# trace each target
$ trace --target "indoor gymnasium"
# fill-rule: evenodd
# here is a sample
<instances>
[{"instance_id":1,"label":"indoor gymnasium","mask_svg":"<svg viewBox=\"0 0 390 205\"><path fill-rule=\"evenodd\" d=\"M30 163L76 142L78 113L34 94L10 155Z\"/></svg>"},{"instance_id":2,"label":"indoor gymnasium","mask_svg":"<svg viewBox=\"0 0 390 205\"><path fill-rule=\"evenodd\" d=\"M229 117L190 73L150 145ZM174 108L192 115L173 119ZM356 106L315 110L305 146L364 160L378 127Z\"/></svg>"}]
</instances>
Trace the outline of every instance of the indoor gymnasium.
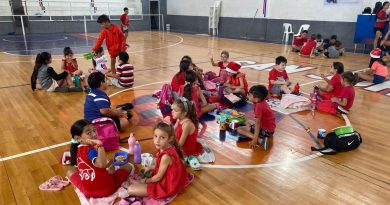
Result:
<instances>
[{"instance_id":1,"label":"indoor gymnasium","mask_svg":"<svg viewBox=\"0 0 390 205\"><path fill-rule=\"evenodd\" d=\"M55 204L106 205L219 204L389 204L390 198L390 143L387 139L390 122L390 77L387 70L390 60L389 2L362 0L202 0L0 0L0 201L0 205Z\"/></svg>"}]
</instances>

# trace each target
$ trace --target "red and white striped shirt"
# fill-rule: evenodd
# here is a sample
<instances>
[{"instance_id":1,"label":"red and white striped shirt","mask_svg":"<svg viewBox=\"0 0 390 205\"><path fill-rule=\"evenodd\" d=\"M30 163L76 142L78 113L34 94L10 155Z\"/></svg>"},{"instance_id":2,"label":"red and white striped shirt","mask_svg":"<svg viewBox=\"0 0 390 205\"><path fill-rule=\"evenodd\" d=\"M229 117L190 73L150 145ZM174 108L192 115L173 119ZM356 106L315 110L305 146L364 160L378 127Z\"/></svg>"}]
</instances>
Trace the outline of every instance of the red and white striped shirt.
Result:
<instances>
[{"instance_id":1,"label":"red and white striped shirt","mask_svg":"<svg viewBox=\"0 0 390 205\"><path fill-rule=\"evenodd\" d=\"M119 84L123 87L132 87L134 83L134 77L133 73L134 69L133 65L129 64L122 64L117 67L116 72L120 74L119 80Z\"/></svg>"}]
</instances>

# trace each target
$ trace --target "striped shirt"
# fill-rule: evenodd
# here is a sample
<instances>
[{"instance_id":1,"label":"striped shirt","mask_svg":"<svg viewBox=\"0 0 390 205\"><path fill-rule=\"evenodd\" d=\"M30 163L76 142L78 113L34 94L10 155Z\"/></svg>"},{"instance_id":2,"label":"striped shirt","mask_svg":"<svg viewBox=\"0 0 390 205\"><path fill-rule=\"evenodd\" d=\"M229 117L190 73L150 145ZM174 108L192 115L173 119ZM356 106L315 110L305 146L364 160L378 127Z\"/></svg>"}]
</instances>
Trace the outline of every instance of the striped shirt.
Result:
<instances>
[{"instance_id":1,"label":"striped shirt","mask_svg":"<svg viewBox=\"0 0 390 205\"><path fill-rule=\"evenodd\" d=\"M117 67L116 72L120 75L119 80L119 84L123 87L132 87L134 83L134 77L133 73L134 69L133 65L129 64L122 64Z\"/></svg>"}]
</instances>

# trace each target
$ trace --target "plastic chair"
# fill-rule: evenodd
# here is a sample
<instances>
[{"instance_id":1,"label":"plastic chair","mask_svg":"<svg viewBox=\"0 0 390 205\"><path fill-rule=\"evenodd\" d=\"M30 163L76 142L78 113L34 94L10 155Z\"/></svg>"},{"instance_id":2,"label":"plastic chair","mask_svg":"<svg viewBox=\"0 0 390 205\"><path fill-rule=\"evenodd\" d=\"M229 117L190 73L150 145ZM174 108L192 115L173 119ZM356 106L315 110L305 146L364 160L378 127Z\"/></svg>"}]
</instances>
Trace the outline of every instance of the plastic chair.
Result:
<instances>
[{"instance_id":1,"label":"plastic chair","mask_svg":"<svg viewBox=\"0 0 390 205\"><path fill-rule=\"evenodd\" d=\"M301 31L308 30L309 30L310 26L309 24L305 24L301 25L301 26L297 34L294 34L294 37L298 36L303 32Z\"/></svg>"},{"instance_id":2,"label":"plastic chair","mask_svg":"<svg viewBox=\"0 0 390 205\"><path fill-rule=\"evenodd\" d=\"M284 39L286 44L287 42L288 44L290 34L294 34L294 32L292 30L292 25L289 23L283 23L284 33L283 32L282 43Z\"/></svg>"}]
</instances>

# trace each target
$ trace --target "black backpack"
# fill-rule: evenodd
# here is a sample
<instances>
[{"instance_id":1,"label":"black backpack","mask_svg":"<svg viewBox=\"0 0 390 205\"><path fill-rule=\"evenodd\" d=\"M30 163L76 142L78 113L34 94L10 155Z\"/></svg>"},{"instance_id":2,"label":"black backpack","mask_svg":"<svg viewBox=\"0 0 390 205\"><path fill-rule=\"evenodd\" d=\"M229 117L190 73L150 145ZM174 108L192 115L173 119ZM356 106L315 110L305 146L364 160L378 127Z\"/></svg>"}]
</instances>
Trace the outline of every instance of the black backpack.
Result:
<instances>
[{"instance_id":1,"label":"black backpack","mask_svg":"<svg viewBox=\"0 0 390 205\"><path fill-rule=\"evenodd\" d=\"M341 152L350 151L355 149L358 148L362 141L361 135L358 132L354 131L354 132L337 136L334 132L331 132L326 135L324 141L324 146L323 148L319 148L311 147L312 152L313 151L318 151L326 155L333 155L337 153L337 152ZM325 152L323 151L327 149L330 148L334 150L335 151L329 152Z\"/></svg>"},{"instance_id":2,"label":"black backpack","mask_svg":"<svg viewBox=\"0 0 390 205\"><path fill-rule=\"evenodd\" d=\"M362 14L371 14L372 12L371 7L367 7L363 10Z\"/></svg>"}]
</instances>

